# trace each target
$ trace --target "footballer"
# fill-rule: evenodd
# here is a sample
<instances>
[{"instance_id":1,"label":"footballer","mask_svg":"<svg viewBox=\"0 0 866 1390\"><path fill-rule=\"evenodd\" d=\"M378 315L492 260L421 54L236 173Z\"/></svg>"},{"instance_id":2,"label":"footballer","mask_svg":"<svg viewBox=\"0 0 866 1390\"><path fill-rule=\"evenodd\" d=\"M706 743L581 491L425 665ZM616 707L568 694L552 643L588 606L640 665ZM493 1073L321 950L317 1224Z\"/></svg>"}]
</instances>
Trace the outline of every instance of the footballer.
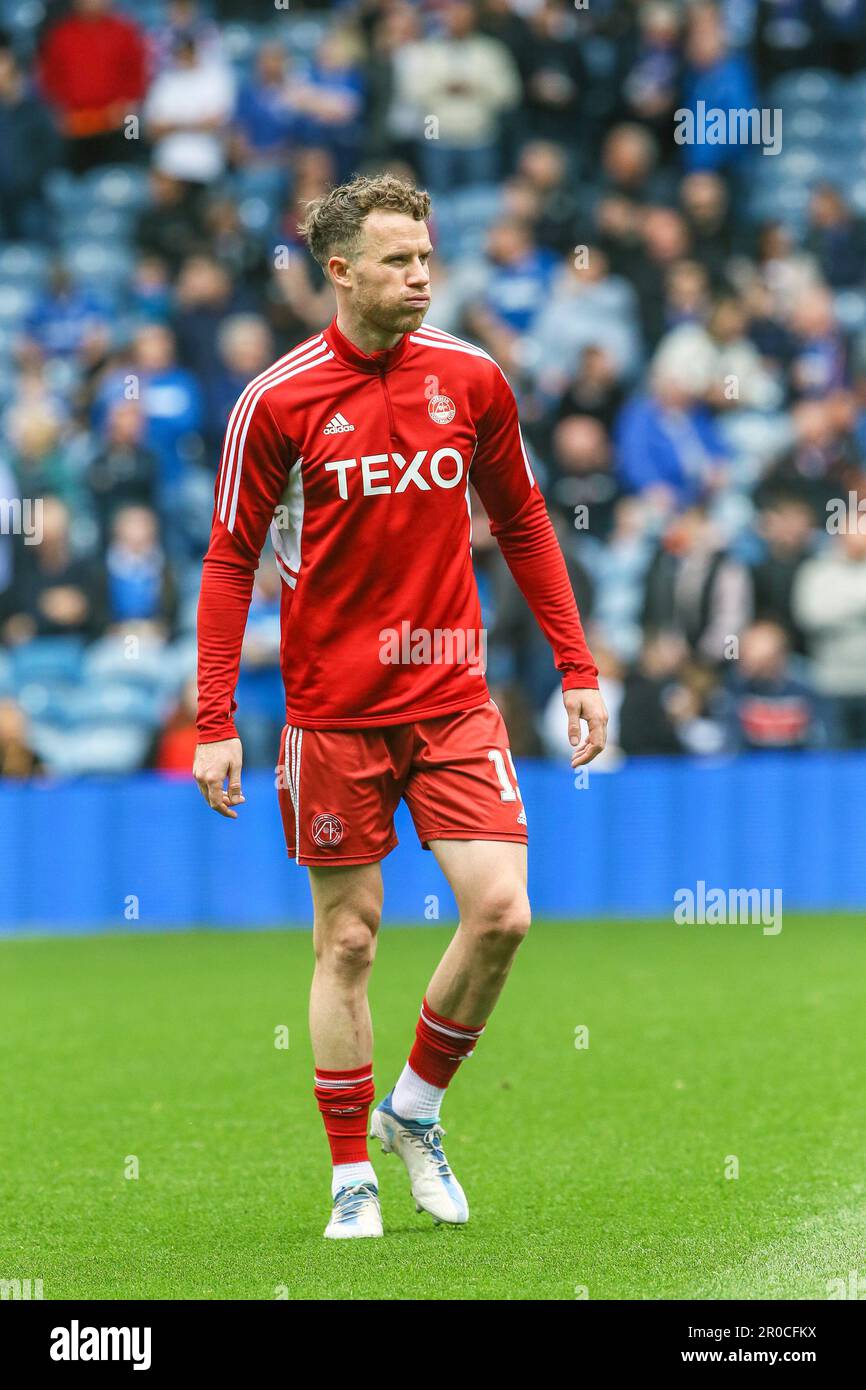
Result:
<instances>
[{"instance_id":1,"label":"footballer","mask_svg":"<svg viewBox=\"0 0 866 1390\"><path fill-rule=\"evenodd\" d=\"M404 180L385 175L355 178L308 204L302 232L337 295L334 321L250 381L229 417L216 485L212 535L204 563L198 614L198 745L192 774L211 809L233 819L241 802L242 749L233 720L242 645L255 573L269 529L281 578L281 661L287 699L277 790L289 856L309 871L314 912L314 965L309 1018L315 1065L314 1089L334 1164L327 1238L376 1237L383 1233L376 1175L367 1149L368 1134L405 1163L416 1208L442 1224L468 1221L468 1201L443 1152L440 1108L450 1081L482 1037L529 922L526 819L504 723L476 658L482 620L473 569L470 483L477 492L507 564L550 644L561 678L574 768L590 762L604 747L607 717L564 562L522 442L514 396L498 364L483 350L425 322L430 300L429 196ZM396 1083L374 1109L372 1024L366 993L383 902L381 861L397 844L392 817L401 798L406 801L421 843L434 854L456 897L460 923L424 992L411 1050Z\"/></svg>"}]
</instances>

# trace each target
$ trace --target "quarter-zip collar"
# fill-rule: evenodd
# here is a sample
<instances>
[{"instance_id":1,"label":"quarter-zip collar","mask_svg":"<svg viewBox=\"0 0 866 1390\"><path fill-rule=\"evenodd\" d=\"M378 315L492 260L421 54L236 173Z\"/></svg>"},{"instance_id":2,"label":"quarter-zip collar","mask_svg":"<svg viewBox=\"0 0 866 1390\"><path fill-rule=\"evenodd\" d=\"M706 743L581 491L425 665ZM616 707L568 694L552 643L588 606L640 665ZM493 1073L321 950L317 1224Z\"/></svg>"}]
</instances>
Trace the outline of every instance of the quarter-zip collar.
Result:
<instances>
[{"instance_id":1,"label":"quarter-zip collar","mask_svg":"<svg viewBox=\"0 0 866 1390\"><path fill-rule=\"evenodd\" d=\"M390 371L403 359L409 348L409 334L404 334L394 347L371 354L364 353L349 340L338 328L335 317L324 331L324 337L328 345L337 357L352 369L372 375L380 375Z\"/></svg>"}]
</instances>

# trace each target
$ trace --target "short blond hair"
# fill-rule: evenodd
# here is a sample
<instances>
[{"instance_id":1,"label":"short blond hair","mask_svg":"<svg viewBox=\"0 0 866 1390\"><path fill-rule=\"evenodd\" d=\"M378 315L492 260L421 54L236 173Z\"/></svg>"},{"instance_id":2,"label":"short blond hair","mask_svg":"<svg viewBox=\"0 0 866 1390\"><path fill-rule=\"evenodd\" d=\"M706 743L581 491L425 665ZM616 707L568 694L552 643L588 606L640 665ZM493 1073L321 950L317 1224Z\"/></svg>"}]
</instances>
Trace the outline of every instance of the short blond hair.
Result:
<instances>
[{"instance_id":1,"label":"short blond hair","mask_svg":"<svg viewBox=\"0 0 866 1390\"><path fill-rule=\"evenodd\" d=\"M357 251L364 219L373 210L387 210L405 214L417 221L426 221L430 211L430 195L410 183L391 174L384 173L373 177L358 176L306 204L305 214L300 229L313 256L324 269L330 256L336 254L349 258Z\"/></svg>"}]
</instances>

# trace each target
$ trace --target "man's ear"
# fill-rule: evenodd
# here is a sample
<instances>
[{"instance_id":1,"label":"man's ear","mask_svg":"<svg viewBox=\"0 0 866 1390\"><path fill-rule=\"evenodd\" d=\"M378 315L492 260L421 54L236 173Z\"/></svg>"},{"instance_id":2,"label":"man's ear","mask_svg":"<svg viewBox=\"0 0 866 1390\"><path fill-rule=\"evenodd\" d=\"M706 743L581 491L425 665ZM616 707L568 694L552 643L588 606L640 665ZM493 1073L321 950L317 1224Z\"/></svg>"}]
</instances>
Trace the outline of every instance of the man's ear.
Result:
<instances>
[{"instance_id":1,"label":"man's ear","mask_svg":"<svg viewBox=\"0 0 866 1390\"><path fill-rule=\"evenodd\" d=\"M332 282L343 287L347 287L351 284L350 271L350 263L346 258L338 256L333 256L329 258L327 268Z\"/></svg>"}]
</instances>

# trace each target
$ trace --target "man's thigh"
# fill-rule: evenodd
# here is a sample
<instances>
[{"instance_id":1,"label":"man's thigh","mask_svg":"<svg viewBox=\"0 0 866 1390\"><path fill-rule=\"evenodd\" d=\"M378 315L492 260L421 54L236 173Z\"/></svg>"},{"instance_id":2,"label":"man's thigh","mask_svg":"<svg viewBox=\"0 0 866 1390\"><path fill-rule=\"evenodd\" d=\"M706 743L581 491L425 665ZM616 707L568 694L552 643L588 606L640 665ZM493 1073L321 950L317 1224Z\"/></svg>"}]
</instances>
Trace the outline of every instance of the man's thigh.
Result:
<instances>
[{"instance_id":1,"label":"man's thigh","mask_svg":"<svg viewBox=\"0 0 866 1390\"><path fill-rule=\"evenodd\" d=\"M454 894L462 921L470 923L516 909L529 911L526 900L527 878L527 845L506 841L462 840L431 840L430 846Z\"/></svg>"}]
</instances>

